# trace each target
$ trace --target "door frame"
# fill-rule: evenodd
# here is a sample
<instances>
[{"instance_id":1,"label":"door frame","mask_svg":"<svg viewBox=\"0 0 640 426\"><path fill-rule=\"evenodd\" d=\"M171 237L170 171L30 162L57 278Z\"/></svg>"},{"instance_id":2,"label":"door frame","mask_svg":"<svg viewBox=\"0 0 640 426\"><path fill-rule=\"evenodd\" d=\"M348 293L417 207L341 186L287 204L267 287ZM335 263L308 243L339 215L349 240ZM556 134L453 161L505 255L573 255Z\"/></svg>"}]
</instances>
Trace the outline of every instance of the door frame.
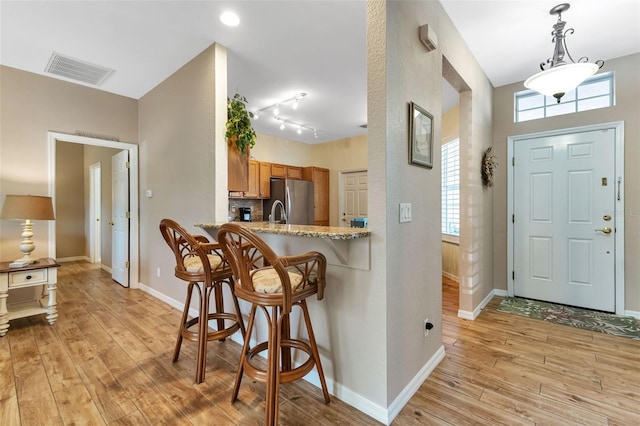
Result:
<instances>
[{"instance_id":1,"label":"door frame","mask_svg":"<svg viewBox=\"0 0 640 426\"><path fill-rule=\"evenodd\" d=\"M89 166L90 186L90 223L89 230L90 252L90 257L91 263L101 262L101 231L102 225L101 218L102 214L101 195L101 162L97 162Z\"/></svg>"},{"instance_id":2,"label":"door frame","mask_svg":"<svg viewBox=\"0 0 640 426\"><path fill-rule=\"evenodd\" d=\"M548 131L512 136L507 137L507 161L514 158L514 146L515 142L528 139L557 136L561 135L611 129L615 130L615 173L618 197L615 207L616 216L615 241L616 258L615 263L615 313L619 315L625 315L624 296L625 292L624 269L624 241L625 237L624 224L624 121L613 122ZM509 161L510 165L508 169L507 196L507 290L509 296L514 296L514 282L512 275L514 268L513 252L514 248L514 225L512 219L514 208L513 189L514 173L513 162Z\"/></svg>"},{"instance_id":3,"label":"door frame","mask_svg":"<svg viewBox=\"0 0 640 426\"><path fill-rule=\"evenodd\" d=\"M55 132L48 132L49 186L49 194L52 198L55 206L56 142L58 141L112 148L129 151L130 173L129 191L130 219L129 239L130 243L130 250L129 254L130 268L129 272L130 278L129 288L135 289L139 288L139 193L138 189L139 183L139 166L138 145L130 143L108 140ZM49 257L56 258L56 235L55 221L49 221L48 229L49 251Z\"/></svg>"}]
</instances>

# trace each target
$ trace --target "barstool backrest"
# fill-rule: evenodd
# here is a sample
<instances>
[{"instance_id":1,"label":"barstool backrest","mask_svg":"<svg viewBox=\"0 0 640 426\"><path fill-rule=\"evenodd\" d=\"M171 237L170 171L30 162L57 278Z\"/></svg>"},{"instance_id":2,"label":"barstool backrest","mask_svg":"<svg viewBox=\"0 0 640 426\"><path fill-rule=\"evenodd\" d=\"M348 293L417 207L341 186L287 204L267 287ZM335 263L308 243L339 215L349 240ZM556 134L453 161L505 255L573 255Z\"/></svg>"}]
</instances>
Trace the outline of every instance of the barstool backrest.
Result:
<instances>
[{"instance_id":1,"label":"barstool backrest","mask_svg":"<svg viewBox=\"0 0 640 426\"><path fill-rule=\"evenodd\" d=\"M297 289L303 291L306 287L318 294L318 299L322 299L325 283L326 259L320 252L311 252L295 256L279 256L259 237L249 229L234 223L224 223L218 231L217 239L227 260L231 267L235 279L236 293L237 297L248 300L257 301L266 305L282 305L284 312L291 312L292 294ZM280 292L268 294L256 291L253 278L264 274L255 274L256 270L263 270L271 267L277 274L277 279L282 287ZM292 276L295 282L292 286Z\"/></svg>"},{"instance_id":2,"label":"barstool backrest","mask_svg":"<svg viewBox=\"0 0 640 426\"><path fill-rule=\"evenodd\" d=\"M175 270L176 277L188 281L202 281L211 282L212 278L212 273L219 273L225 270L231 272L228 263L225 259L222 251L217 243L210 243L206 237L199 235L193 235L176 222L170 219L163 219L160 224L160 232L174 254L176 263ZM185 262L189 263L189 259L198 258L201 263L202 267L196 271L186 266ZM215 262L211 262L212 257L209 256L215 256Z\"/></svg>"}]
</instances>

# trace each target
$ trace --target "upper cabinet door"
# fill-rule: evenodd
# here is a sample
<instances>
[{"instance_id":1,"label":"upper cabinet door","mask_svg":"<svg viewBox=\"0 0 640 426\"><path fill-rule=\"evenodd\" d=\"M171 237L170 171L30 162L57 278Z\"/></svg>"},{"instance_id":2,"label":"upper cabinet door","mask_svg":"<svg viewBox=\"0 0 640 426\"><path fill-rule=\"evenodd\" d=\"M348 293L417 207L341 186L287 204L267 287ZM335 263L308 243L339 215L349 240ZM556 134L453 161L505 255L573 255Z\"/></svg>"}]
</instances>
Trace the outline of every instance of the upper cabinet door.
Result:
<instances>
[{"instance_id":1,"label":"upper cabinet door","mask_svg":"<svg viewBox=\"0 0 640 426\"><path fill-rule=\"evenodd\" d=\"M229 143L228 148L228 190L235 192L245 192L249 190L249 152L243 154L237 149L233 143Z\"/></svg>"}]
</instances>

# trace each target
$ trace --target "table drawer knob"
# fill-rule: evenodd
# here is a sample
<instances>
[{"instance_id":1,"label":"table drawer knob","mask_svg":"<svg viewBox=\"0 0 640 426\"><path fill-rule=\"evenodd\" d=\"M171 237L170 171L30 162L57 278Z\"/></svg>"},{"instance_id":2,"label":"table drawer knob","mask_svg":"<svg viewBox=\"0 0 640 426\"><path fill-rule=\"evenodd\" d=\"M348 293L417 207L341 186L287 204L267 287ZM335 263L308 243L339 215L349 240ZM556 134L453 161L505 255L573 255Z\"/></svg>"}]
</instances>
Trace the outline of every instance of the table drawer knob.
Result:
<instances>
[{"instance_id":1,"label":"table drawer knob","mask_svg":"<svg viewBox=\"0 0 640 426\"><path fill-rule=\"evenodd\" d=\"M33 277L31 275L27 275L26 278L26 280L29 280Z\"/></svg>"}]
</instances>

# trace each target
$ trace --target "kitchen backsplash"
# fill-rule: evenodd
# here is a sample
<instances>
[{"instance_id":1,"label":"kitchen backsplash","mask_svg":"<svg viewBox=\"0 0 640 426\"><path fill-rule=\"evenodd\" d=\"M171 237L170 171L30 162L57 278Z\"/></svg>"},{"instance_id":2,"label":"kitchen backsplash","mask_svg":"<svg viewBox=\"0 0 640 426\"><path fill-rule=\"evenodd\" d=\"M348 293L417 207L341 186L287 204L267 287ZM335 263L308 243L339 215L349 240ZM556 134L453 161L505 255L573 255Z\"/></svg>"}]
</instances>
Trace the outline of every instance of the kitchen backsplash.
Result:
<instances>
[{"instance_id":1,"label":"kitchen backsplash","mask_svg":"<svg viewBox=\"0 0 640 426\"><path fill-rule=\"evenodd\" d=\"M229 199L229 221L240 221L239 212L239 207L246 207L251 208L251 221L263 221L263 200L251 199L233 199Z\"/></svg>"}]
</instances>

